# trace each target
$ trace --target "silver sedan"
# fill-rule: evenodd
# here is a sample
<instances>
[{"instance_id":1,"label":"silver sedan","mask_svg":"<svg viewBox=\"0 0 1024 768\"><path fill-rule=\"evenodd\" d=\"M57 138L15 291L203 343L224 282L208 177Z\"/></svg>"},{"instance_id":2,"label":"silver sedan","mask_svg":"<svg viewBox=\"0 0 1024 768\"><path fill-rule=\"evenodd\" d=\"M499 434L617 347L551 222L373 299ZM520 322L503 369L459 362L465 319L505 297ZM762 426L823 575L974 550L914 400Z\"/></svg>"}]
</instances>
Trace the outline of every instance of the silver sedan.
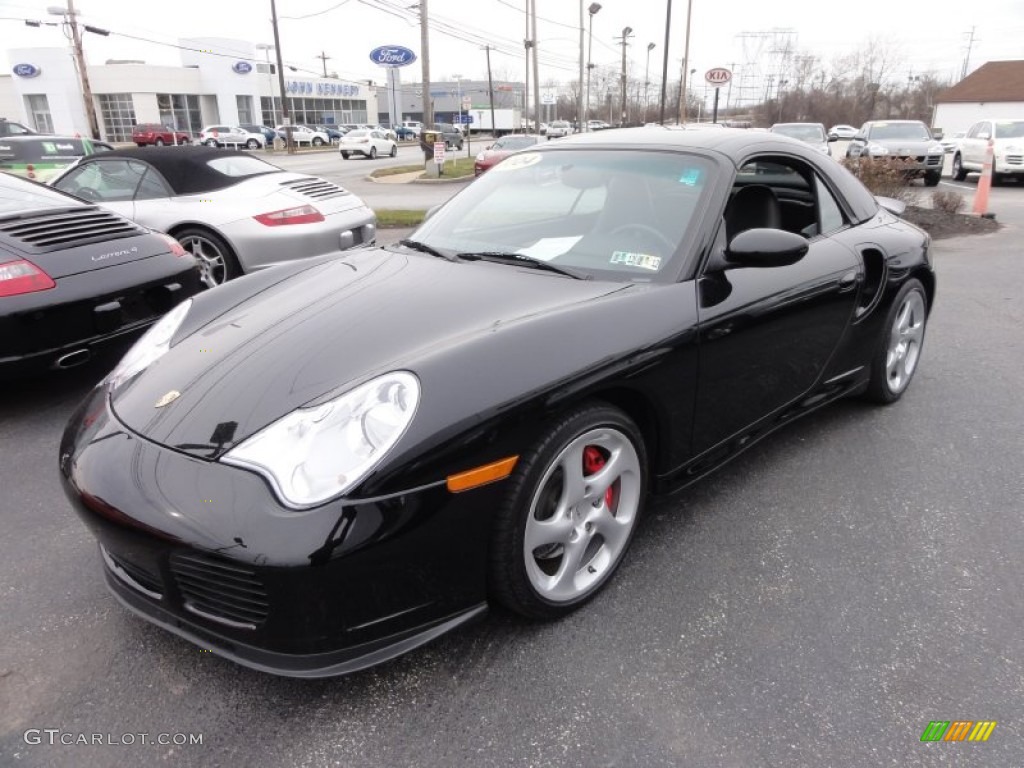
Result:
<instances>
[{"instance_id":1,"label":"silver sedan","mask_svg":"<svg viewBox=\"0 0 1024 768\"><path fill-rule=\"evenodd\" d=\"M202 262L207 283L213 286L245 273L297 259L332 253L376 241L376 216L360 198L336 184L314 176L286 171L247 153L199 146L187 148L153 148L117 150L84 158L51 180L49 185L88 201L99 203L143 225L173 235Z\"/></svg>"}]
</instances>

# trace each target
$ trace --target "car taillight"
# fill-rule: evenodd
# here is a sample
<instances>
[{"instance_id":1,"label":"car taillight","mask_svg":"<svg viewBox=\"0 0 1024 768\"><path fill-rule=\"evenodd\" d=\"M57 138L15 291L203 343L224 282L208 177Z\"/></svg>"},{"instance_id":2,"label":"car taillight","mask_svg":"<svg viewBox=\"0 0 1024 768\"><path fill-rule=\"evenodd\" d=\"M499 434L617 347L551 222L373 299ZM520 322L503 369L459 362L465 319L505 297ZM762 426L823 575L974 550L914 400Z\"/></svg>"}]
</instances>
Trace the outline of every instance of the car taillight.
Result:
<instances>
[{"instance_id":1,"label":"car taillight","mask_svg":"<svg viewBox=\"0 0 1024 768\"><path fill-rule=\"evenodd\" d=\"M259 222L267 226L273 226L308 223L314 223L324 221L324 217L317 209L310 205L305 205L263 214L253 217Z\"/></svg>"},{"instance_id":2,"label":"car taillight","mask_svg":"<svg viewBox=\"0 0 1024 768\"><path fill-rule=\"evenodd\" d=\"M160 236L169 245L170 253L177 257L187 256L189 252L174 238L169 235L160 232Z\"/></svg>"},{"instance_id":3,"label":"car taillight","mask_svg":"<svg viewBox=\"0 0 1024 768\"><path fill-rule=\"evenodd\" d=\"M37 266L26 260L17 260L0 264L0 297L5 297L24 294L46 290L54 288L56 285L52 278Z\"/></svg>"}]
</instances>

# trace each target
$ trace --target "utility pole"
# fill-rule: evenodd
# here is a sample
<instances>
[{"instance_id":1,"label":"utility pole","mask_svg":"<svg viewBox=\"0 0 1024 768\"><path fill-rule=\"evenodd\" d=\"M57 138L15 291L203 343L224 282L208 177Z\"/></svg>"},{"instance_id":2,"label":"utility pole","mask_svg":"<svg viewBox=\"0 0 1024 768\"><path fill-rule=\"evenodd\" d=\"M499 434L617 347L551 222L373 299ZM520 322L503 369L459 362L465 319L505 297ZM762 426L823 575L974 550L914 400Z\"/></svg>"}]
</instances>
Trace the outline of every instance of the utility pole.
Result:
<instances>
[{"instance_id":1,"label":"utility pole","mask_svg":"<svg viewBox=\"0 0 1024 768\"><path fill-rule=\"evenodd\" d=\"M686 72L689 61L689 54L690 32L692 9L692 0L688 0L687 9L687 19L685 36L684 59L684 64L682 69L680 91L681 94L680 105L679 124L685 123L685 115L686 103L685 99L686 91Z\"/></svg>"},{"instance_id":2,"label":"utility pole","mask_svg":"<svg viewBox=\"0 0 1024 768\"><path fill-rule=\"evenodd\" d=\"M536 0L530 0L532 9L532 20L531 24L534 89L534 98L535 120L537 120L537 131L539 134L540 106L539 75L537 36Z\"/></svg>"},{"instance_id":3,"label":"utility pole","mask_svg":"<svg viewBox=\"0 0 1024 768\"><path fill-rule=\"evenodd\" d=\"M527 128L529 125L530 102L529 98L530 86L530 51L532 44L530 29L530 4L531 0L526 0L525 21L525 36L524 40L525 58L525 76L524 87L523 110L525 116ZM535 125L533 133L539 133L539 124L537 115L535 113L534 118Z\"/></svg>"},{"instance_id":4,"label":"utility pole","mask_svg":"<svg viewBox=\"0 0 1024 768\"><path fill-rule=\"evenodd\" d=\"M587 60L586 100L585 105L586 118L589 119L591 104L590 90L591 80L591 73L594 66L591 61L592 47L593 21L593 17L602 7L599 3L595 2L588 7L589 19L589 34Z\"/></svg>"},{"instance_id":5,"label":"utility pole","mask_svg":"<svg viewBox=\"0 0 1024 768\"><path fill-rule=\"evenodd\" d=\"M584 130L585 121L583 113L583 103L584 97L583 93L584 83L584 0L579 0L579 73L577 103L577 131L582 133Z\"/></svg>"},{"instance_id":6,"label":"utility pole","mask_svg":"<svg viewBox=\"0 0 1024 768\"><path fill-rule=\"evenodd\" d=\"M91 138L96 139L100 138L99 126L83 50L81 35L76 18L77 12L74 7L73 0L67 0L66 12L58 8L52 9L51 12L60 15L64 15L66 22L70 27L72 37L74 57L80 78L85 109ZM98 30L90 28L90 30L102 34L109 34L104 30Z\"/></svg>"},{"instance_id":7,"label":"utility pole","mask_svg":"<svg viewBox=\"0 0 1024 768\"><path fill-rule=\"evenodd\" d=\"M975 30L975 26L972 26L970 31L966 55L965 57L961 75L961 79L966 78L968 70L970 57L972 48L975 41L974 34ZM70 5L70 0L69 1L69 7Z\"/></svg>"},{"instance_id":8,"label":"utility pole","mask_svg":"<svg viewBox=\"0 0 1024 768\"><path fill-rule=\"evenodd\" d=\"M627 112L626 102L627 94L627 73L626 68L627 62L626 53L626 49L628 45L628 38L632 37L632 28L627 26L623 28L621 37L617 38L622 47L621 82L621 108L620 125L626 124Z\"/></svg>"},{"instance_id":9,"label":"utility pole","mask_svg":"<svg viewBox=\"0 0 1024 768\"><path fill-rule=\"evenodd\" d=\"M670 36L672 0L667 0L667 5L665 31L665 42L663 58L663 64L662 81L660 97L659 122L664 125L665 121L666 96L668 69Z\"/></svg>"},{"instance_id":10,"label":"utility pole","mask_svg":"<svg viewBox=\"0 0 1024 768\"><path fill-rule=\"evenodd\" d=\"M487 61L489 98L492 128L492 135L496 137L497 133L497 129L495 121L494 94L491 66L490 53L490 46L486 44L485 48Z\"/></svg>"},{"instance_id":11,"label":"utility pole","mask_svg":"<svg viewBox=\"0 0 1024 768\"><path fill-rule=\"evenodd\" d=\"M431 95L430 91L429 50L428 15L428 0L419 0L420 10L422 87L423 115L423 129L428 130L432 128L434 122Z\"/></svg>"},{"instance_id":12,"label":"utility pole","mask_svg":"<svg viewBox=\"0 0 1024 768\"><path fill-rule=\"evenodd\" d=\"M327 56L323 50L320 55L315 57L322 60L323 68L323 77L327 79L327 75L326 62L328 60L332 57Z\"/></svg>"},{"instance_id":13,"label":"utility pole","mask_svg":"<svg viewBox=\"0 0 1024 768\"><path fill-rule=\"evenodd\" d=\"M282 119L285 129L287 153L293 154L295 150L291 125L290 110L286 94L283 69L283 59L280 45L278 23L275 0L271 0L272 20L279 84L281 95Z\"/></svg>"}]
</instances>

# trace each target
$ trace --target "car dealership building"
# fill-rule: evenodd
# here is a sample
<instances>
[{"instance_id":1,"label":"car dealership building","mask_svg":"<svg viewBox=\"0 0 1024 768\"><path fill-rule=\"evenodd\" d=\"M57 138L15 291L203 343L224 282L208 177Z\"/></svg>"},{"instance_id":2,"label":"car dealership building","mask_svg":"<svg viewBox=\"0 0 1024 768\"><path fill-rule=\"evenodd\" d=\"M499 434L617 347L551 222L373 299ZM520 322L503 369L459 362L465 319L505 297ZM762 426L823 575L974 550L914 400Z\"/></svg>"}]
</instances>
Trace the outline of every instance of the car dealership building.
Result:
<instances>
[{"instance_id":1,"label":"car dealership building","mask_svg":"<svg viewBox=\"0 0 1024 768\"><path fill-rule=\"evenodd\" d=\"M253 123L274 126L282 124L281 91L275 65L270 62L270 52L246 41L215 38L180 39L182 66L158 66L132 60L87 66L101 138L113 142L131 141L132 126L143 123L161 123L196 136L205 125ZM70 48L22 48L7 51L12 74L0 76L0 116L47 133L88 135L89 125L76 66ZM293 124L336 124L376 122L378 111L376 91L369 83L299 73L285 68L284 90Z\"/></svg>"}]
</instances>

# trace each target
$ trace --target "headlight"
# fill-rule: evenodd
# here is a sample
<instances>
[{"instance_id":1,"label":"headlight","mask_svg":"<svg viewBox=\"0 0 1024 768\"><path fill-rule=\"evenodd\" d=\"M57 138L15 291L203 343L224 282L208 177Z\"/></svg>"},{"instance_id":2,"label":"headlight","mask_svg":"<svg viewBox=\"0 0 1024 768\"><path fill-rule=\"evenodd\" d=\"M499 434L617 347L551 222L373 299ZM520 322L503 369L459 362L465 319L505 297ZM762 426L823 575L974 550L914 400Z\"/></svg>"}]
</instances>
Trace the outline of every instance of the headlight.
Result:
<instances>
[{"instance_id":1,"label":"headlight","mask_svg":"<svg viewBox=\"0 0 1024 768\"><path fill-rule=\"evenodd\" d=\"M945 152L944 148L941 144L937 143L930 146L928 150L928 154L941 154Z\"/></svg>"},{"instance_id":2,"label":"headlight","mask_svg":"<svg viewBox=\"0 0 1024 768\"><path fill-rule=\"evenodd\" d=\"M224 463L257 472L266 477L285 506L300 509L315 506L350 489L380 462L403 435L415 415L420 395L419 381L412 373L401 371L383 375L324 404L295 410L238 445L221 458Z\"/></svg>"},{"instance_id":3,"label":"headlight","mask_svg":"<svg viewBox=\"0 0 1024 768\"><path fill-rule=\"evenodd\" d=\"M113 389L147 368L169 350L171 339L184 320L192 304L191 298L178 305L156 323L137 341L107 378L109 384Z\"/></svg>"},{"instance_id":4,"label":"headlight","mask_svg":"<svg viewBox=\"0 0 1024 768\"><path fill-rule=\"evenodd\" d=\"M885 155L889 154L889 150L885 147L881 145L872 143L867 146L868 152L872 155Z\"/></svg>"},{"instance_id":5,"label":"headlight","mask_svg":"<svg viewBox=\"0 0 1024 768\"><path fill-rule=\"evenodd\" d=\"M1014 145L1007 145L1004 149L1005 152L1014 153L1021 151L1021 147Z\"/></svg>"}]
</instances>

